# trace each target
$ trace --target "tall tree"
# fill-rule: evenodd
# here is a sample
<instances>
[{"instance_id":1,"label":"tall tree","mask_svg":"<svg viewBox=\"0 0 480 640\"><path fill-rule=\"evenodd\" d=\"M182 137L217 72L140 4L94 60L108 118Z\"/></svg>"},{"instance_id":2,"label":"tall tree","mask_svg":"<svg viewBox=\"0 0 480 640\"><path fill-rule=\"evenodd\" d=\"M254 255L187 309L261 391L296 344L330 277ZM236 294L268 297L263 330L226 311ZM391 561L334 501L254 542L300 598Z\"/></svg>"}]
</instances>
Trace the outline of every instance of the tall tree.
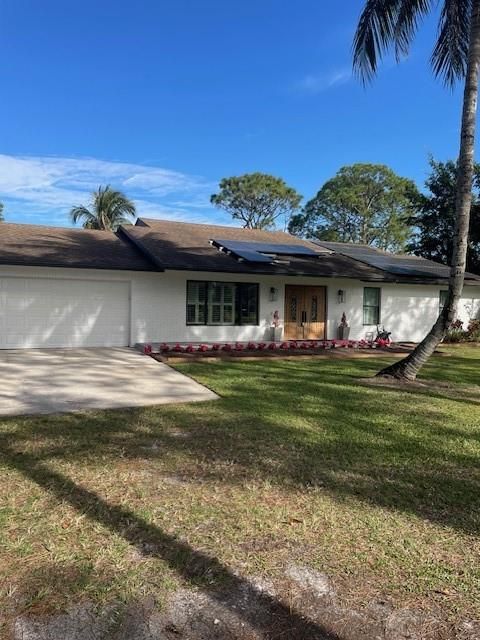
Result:
<instances>
[{"instance_id":1,"label":"tall tree","mask_svg":"<svg viewBox=\"0 0 480 640\"><path fill-rule=\"evenodd\" d=\"M454 243L456 187L458 167L454 161L440 162L430 159L430 165L431 171L425 183L428 193L422 196L420 209L411 220L415 232L406 249L419 256L448 265L452 261ZM476 164L474 170L474 175L472 199L466 267L468 271L480 274L480 165Z\"/></svg>"},{"instance_id":2,"label":"tall tree","mask_svg":"<svg viewBox=\"0 0 480 640\"><path fill-rule=\"evenodd\" d=\"M420 195L413 181L399 176L385 165L358 163L340 169L334 177L326 182L314 198L307 203L302 212L292 217L289 227L290 232L299 235L318 239L368 244L385 250L398 251L403 250L411 231L408 221L414 213L420 199Z\"/></svg>"},{"instance_id":3,"label":"tall tree","mask_svg":"<svg viewBox=\"0 0 480 640\"><path fill-rule=\"evenodd\" d=\"M130 200L121 192L113 189L108 185L104 187L100 186L97 191L92 193L91 202L89 207L83 206L77 206L73 207L70 213L71 219L73 223L82 222L82 226L87 229L106 230L111 230L115 231L121 224L130 224L132 219L136 214L136 209L134 203Z\"/></svg>"},{"instance_id":4,"label":"tall tree","mask_svg":"<svg viewBox=\"0 0 480 640\"><path fill-rule=\"evenodd\" d=\"M454 241L447 301L437 320L428 334L406 358L380 371L378 375L391 376L400 379L413 380L444 337L449 326L455 318L464 282L474 167L474 150L480 56L480 0L442 0L438 34L431 59L431 64L435 75L442 78L446 85L453 86L458 79L463 81L464 89L458 169L456 190ZM354 69L366 83L376 75L378 61L389 48L394 47L397 60L403 55L407 55L421 19L436 9L437 3L432 0L366 0L355 35L353 47Z\"/></svg>"},{"instance_id":5,"label":"tall tree","mask_svg":"<svg viewBox=\"0 0 480 640\"><path fill-rule=\"evenodd\" d=\"M2 202L0 202L0 222L3 221L4 221L4 217L3 213L4 209L4 206Z\"/></svg>"},{"instance_id":6,"label":"tall tree","mask_svg":"<svg viewBox=\"0 0 480 640\"><path fill-rule=\"evenodd\" d=\"M302 198L295 190L287 185L282 179L264 173L253 173L221 179L219 186L219 192L211 196L211 202L216 206L223 209L232 215L233 219L241 221L244 228L268 229L275 227L279 220L283 218L285 228L291 215L298 209Z\"/></svg>"}]
</instances>

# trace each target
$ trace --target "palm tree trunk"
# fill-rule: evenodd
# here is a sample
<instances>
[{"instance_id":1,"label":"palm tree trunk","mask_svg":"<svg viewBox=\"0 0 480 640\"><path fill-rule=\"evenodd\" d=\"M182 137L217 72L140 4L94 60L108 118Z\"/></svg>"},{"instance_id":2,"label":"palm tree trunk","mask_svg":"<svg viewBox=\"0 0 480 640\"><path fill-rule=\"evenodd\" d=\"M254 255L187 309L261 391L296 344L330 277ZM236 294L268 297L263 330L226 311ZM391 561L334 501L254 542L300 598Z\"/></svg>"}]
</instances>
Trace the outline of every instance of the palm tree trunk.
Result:
<instances>
[{"instance_id":1,"label":"palm tree trunk","mask_svg":"<svg viewBox=\"0 0 480 640\"><path fill-rule=\"evenodd\" d=\"M456 198L456 217L454 243L449 282L449 292L446 304L430 332L406 358L380 371L377 375L413 381L422 367L445 336L447 329L455 318L464 283L470 212L472 196L472 184L474 168L474 151L478 90L478 79L480 63L480 0L472 0L468 61L465 81Z\"/></svg>"}]
</instances>

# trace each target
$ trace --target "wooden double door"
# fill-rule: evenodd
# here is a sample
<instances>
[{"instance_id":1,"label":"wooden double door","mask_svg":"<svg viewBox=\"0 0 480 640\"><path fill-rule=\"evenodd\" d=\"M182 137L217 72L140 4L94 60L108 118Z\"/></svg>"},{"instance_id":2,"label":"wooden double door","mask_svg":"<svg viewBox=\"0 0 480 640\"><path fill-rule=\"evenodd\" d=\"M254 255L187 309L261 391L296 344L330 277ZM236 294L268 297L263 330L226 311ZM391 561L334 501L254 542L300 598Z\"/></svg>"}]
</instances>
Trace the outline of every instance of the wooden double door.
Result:
<instances>
[{"instance_id":1,"label":"wooden double door","mask_svg":"<svg viewBox=\"0 0 480 640\"><path fill-rule=\"evenodd\" d=\"M288 340L317 340L325 338L326 313L326 287L314 286L292 285L285 285L285 317L284 337Z\"/></svg>"}]
</instances>

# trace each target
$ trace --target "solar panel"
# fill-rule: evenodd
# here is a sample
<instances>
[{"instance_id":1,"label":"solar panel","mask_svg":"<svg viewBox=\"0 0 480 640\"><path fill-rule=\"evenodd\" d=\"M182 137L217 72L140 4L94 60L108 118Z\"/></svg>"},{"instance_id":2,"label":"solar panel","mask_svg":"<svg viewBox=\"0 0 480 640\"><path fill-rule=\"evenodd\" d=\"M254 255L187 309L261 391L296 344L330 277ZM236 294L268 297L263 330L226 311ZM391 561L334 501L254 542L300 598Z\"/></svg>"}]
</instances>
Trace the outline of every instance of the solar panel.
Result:
<instances>
[{"instance_id":1,"label":"solar panel","mask_svg":"<svg viewBox=\"0 0 480 640\"><path fill-rule=\"evenodd\" d=\"M319 253L310 248L302 245L253 242L248 242L225 239L213 239L212 242L215 246L224 248L239 257L250 262L272 262L272 255L306 255L315 256Z\"/></svg>"},{"instance_id":2,"label":"solar panel","mask_svg":"<svg viewBox=\"0 0 480 640\"><path fill-rule=\"evenodd\" d=\"M332 243L318 241L321 245L331 249L341 254L355 259L365 263L373 267L378 268L395 275L400 275L414 277L448 277L449 273L449 267L425 259L414 256L390 254L374 248L361 245L356 246L352 244Z\"/></svg>"}]
</instances>

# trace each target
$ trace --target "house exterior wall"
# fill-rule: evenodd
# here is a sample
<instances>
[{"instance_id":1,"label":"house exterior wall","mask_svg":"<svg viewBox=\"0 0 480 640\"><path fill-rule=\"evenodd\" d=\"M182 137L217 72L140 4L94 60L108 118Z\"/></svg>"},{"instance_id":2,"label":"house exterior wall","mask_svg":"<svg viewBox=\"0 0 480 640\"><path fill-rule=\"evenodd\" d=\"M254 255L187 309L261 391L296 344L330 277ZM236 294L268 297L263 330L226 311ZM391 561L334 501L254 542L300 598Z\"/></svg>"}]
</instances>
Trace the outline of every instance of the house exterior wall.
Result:
<instances>
[{"instance_id":1,"label":"house exterior wall","mask_svg":"<svg viewBox=\"0 0 480 640\"><path fill-rule=\"evenodd\" d=\"M124 281L130 283L130 320L129 337L130 345L143 342L208 342L262 340L270 340L273 314L278 309L282 325L284 316L284 293L286 284L327 286L327 339L337 338L337 327L344 311L351 328L350 338L356 340L366 337L376 330L375 326L363 326L363 286L379 286L381 290L381 324L392 333L392 339L399 341L420 341L429 330L437 317L439 306L439 292L446 286L363 283L357 280L302 277L235 275L220 273L173 271L157 273L40 267L1 266L0 277L31 277L38 278ZM259 284L259 326L186 326L186 286L187 280L204 280L234 282L253 282ZM458 316L467 324L469 319L480 315L480 287L466 287L461 302ZM338 289L345 291L345 299L343 303L338 302ZM270 290L273 286L277 291L276 300L270 300Z\"/></svg>"}]
</instances>

